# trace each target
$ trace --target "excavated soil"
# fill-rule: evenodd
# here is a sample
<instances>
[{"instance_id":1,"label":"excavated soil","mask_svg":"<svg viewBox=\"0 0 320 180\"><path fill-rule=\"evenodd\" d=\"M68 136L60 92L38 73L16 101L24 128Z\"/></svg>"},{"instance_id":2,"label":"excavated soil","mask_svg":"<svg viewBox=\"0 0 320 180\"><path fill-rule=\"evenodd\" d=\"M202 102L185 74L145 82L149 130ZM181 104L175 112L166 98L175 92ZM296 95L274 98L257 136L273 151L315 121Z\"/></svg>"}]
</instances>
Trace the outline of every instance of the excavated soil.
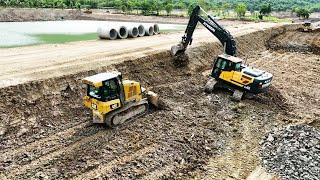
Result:
<instances>
[{"instance_id":1,"label":"excavated soil","mask_svg":"<svg viewBox=\"0 0 320 180\"><path fill-rule=\"evenodd\" d=\"M276 39L279 34L285 35L291 26L256 32L238 37L239 56L247 59L247 63L255 67L266 70L274 74L273 84L268 93L259 95L239 103L231 101L230 93L220 92L208 95L202 91L207 78L202 74L211 67L213 57L221 53L221 46L216 43L203 44L199 47L188 49L189 65L185 67L175 67L169 52L160 52L146 57L76 74L13 86L0 89L2 100L0 104L0 179L25 179L29 178L52 179L63 179L67 178L80 179L182 179L194 178L215 179L244 179L260 164L258 156L259 140L272 128L294 123L308 123L319 128L319 86L320 64L319 57L311 52L301 53L270 49L268 46L270 38ZM140 81L143 86L159 94L169 108L162 110L152 109L148 115L111 129L90 124L90 111L83 107L81 98L85 92L80 81L83 77L108 70L122 71L124 77Z\"/></svg>"},{"instance_id":2,"label":"excavated soil","mask_svg":"<svg viewBox=\"0 0 320 180\"><path fill-rule=\"evenodd\" d=\"M270 39L269 43L269 47L274 50L283 50L289 52L301 52L299 53L311 52L318 55L320 54L320 35L319 37L320 32L320 28L311 32L301 32L297 30L298 31L286 31L282 33L282 34L271 39Z\"/></svg>"}]
</instances>

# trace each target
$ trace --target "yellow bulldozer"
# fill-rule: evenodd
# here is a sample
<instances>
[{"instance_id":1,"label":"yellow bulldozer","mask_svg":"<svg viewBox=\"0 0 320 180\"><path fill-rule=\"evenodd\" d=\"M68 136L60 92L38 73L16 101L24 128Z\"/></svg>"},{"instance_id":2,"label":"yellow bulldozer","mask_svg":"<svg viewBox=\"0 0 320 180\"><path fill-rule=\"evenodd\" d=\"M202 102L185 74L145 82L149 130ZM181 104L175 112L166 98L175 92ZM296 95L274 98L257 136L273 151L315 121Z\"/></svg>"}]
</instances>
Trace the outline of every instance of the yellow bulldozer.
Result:
<instances>
[{"instance_id":1,"label":"yellow bulldozer","mask_svg":"<svg viewBox=\"0 0 320 180\"><path fill-rule=\"evenodd\" d=\"M130 119L146 114L148 110L150 104L151 104L157 107L158 105L158 95L150 91L147 91L143 88L141 86L139 82L130 80L123 80L120 72L106 72L87 77L82 80L85 85L87 90L83 100L84 105L92 110L93 123L105 124L111 127L121 124Z\"/></svg>"},{"instance_id":2,"label":"yellow bulldozer","mask_svg":"<svg viewBox=\"0 0 320 180\"><path fill-rule=\"evenodd\" d=\"M299 30L297 31L304 32L320 32L319 23L317 26L316 23L312 23L311 21L304 21L301 25L301 27L297 29Z\"/></svg>"},{"instance_id":3,"label":"yellow bulldozer","mask_svg":"<svg viewBox=\"0 0 320 180\"><path fill-rule=\"evenodd\" d=\"M312 24L310 21L304 21L304 22L299 29L299 31L304 32L312 32L313 31Z\"/></svg>"}]
</instances>

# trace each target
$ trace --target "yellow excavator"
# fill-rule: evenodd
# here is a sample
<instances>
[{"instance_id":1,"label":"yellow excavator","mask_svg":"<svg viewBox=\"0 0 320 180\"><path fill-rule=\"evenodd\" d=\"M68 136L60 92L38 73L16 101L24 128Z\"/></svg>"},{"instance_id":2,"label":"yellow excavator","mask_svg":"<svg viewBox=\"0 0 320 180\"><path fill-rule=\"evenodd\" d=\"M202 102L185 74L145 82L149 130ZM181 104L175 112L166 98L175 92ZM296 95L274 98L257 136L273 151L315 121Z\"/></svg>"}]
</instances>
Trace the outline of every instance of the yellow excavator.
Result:
<instances>
[{"instance_id":1,"label":"yellow excavator","mask_svg":"<svg viewBox=\"0 0 320 180\"><path fill-rule=\"evenodd\" d=\"M154 92L144 90L141 86L139 82L130 80L123 80L120 72L106 72L87 77L82 80L87 88L86 94L83 99L84 105L92 110L93 123L105 124L111 127L121 124L130 119L143 115L148 112L149 104L150 103L155 106L158 106L158 96Z\"/></svg>"},{"instance_id":2,"label":"yellow excavator","mask_svg":"<svg viewBox=\"0 0 320 180\"><path fill-rule=\"evenodd\" d=\"M214 61L212 71L210 75L210 79L205 86L205 91L210 93L216 88L225 88L232 91L234 100L240 101L245 93L253 93L255 94L263 92L267 90L271 83L273 76L269 73L265 71L249 67L245 65L243 59L236 57L237 48L236 47L236 42L231 34L224 28L215 21L214 18L207 14L200 6L196 6L193 10L188 23L184 36L179 44L171 47L171 54L176 57L185 57L184 54L186 50L188 45L191 45L193 33L198 23L199 22L213 34L222 43L225 48L225 53L217 57ZM182 58L175 58L180 59Z\"/></svg>"}]
</instances>

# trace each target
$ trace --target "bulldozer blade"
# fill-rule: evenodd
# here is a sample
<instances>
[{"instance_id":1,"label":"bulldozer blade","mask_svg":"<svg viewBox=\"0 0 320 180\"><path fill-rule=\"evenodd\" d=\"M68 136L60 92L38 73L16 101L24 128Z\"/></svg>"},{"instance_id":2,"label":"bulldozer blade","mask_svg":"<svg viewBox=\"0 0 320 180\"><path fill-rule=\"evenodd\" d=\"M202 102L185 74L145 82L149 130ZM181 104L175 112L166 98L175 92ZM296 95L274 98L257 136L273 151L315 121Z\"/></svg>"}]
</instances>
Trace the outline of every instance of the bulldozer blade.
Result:
<instances>
[{"instance_id":1,"label":"bulldozer blade","mask_svg":"<svg viewBox=\"0 0 320 180\"><path fill-rule=\"evenodd\" d=\"M163 101L158 95L158 94L155 93L151 91L147 91L146 96L147 94L147 99L149 104L153 105L156 109L163 110L167 110L171 109L168 105L168 104Z\"/></svg>"},{"instance_id":2,"label":"bulldozer blade","mask_svg":"<svg viewBox=\"0 0 320 180\"><path fill-rule=\"evenodd\" d=\"M184 46L181 44L177 44L179 45L175 45L171 47L171 55L174 56L178 55L180 53L184 52L185 50Z\"/></svg>"},{"instance_id":3,"label":"bulldozer blade","mask_svg":"<svg viewBox=\"0 0 320 180\"><path fill-rule=\"evenodd\" d=\"M151 91L149 91L145 94L147 95L148 102L156 107L159 107L159 96L155 93Z\"/></svg>"}]
</instances>

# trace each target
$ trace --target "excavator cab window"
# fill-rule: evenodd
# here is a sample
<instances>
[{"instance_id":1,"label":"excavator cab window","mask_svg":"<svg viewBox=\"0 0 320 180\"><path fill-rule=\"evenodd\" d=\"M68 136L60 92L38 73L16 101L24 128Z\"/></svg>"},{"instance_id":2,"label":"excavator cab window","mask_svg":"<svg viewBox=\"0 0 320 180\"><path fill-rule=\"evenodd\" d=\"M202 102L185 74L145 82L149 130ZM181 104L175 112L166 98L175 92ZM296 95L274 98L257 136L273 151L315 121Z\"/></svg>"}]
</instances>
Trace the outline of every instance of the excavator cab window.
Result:
<instances>
[{"instance_id":1,"label":"excavator cab window","mask_svg":"<svg viewBox=\"0 0 320 180\"><path fill-rule=\"evenodd\" d=\"M233 63L235 64L234 69L236 71L241 71L241 63Z\"/></svg>"},{"instance_id":2,"label":"excavator cab window","mask_svg":"<svg viewBox=\"0 0 320 180\"><path fill-rule=\"evenodd\" d=\"M234 66L235 66L234 63L226 59L220 58L218 58L217 61L215 69L216 68L220 69L218 70L230 71L235 69Z\"/></svg>"}]
</instances>

